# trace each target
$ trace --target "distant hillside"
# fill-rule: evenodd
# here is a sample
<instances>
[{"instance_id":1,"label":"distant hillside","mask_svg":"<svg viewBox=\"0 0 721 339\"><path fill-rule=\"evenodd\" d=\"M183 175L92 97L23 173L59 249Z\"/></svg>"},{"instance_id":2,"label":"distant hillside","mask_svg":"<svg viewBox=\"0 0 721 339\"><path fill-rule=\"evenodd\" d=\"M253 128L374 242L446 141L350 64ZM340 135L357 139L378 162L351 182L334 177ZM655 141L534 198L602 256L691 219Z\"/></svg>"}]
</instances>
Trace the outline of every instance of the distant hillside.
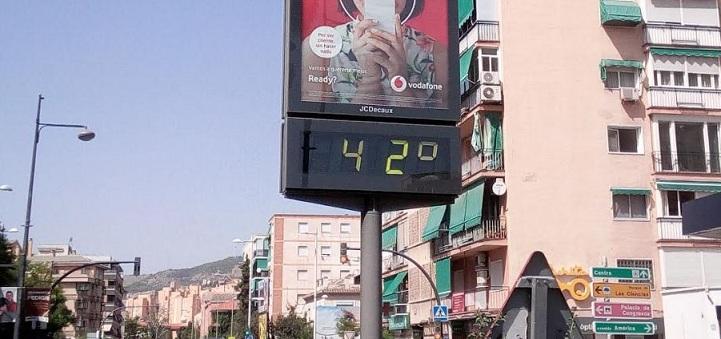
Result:
<instances>
[{"instance_id":1,"label":"distant hillside","mask_svg":"<svg viewBox=\"0 0 721 339\"><path fill-rule=\"evenodd\" d=\"M174 281L181 285L198 284L203 282L203 280L221 280L217 273L229 275L238 263L238 258L229 257L221 260L203 264L191 268L175 269L170 269L158 272L154 274L142 275L136 277L131 275L126 275L124 283L128 292L132 293L156 290L169 286L170 283Z\"/></svg>"}]
</instances>

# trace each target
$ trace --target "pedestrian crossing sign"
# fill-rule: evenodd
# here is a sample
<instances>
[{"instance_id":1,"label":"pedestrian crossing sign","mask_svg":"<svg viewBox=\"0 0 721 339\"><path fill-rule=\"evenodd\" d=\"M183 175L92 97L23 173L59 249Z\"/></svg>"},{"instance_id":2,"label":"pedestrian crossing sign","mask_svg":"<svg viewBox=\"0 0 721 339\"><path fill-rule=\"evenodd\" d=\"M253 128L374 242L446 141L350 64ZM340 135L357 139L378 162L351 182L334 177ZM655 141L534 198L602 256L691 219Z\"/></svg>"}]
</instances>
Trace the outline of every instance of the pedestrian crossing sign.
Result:
<instances>
[{"instance_id":1,"label":"pedestrian crossing sign","mask_svg":"<svg viewBox=\"0 0 721 339\"><path fill-rule=\"evenodd\" d=\"M432 309L432 311L434 322L447 322L448 320L448 306L444 305L434 305Z\"/></svg>"}]
</instances>

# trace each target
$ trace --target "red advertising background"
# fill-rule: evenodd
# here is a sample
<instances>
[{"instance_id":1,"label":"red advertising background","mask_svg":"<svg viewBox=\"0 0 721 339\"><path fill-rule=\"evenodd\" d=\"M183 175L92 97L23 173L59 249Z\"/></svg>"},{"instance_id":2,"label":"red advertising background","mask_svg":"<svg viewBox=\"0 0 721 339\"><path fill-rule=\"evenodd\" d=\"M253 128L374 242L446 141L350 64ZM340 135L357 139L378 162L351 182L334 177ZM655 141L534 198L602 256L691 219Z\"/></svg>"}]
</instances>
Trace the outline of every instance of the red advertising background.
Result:
<instances>
[{"instance_id":1,"label":"red advertising background","mask_svg":"<svg viewBox=\"0 0 721 339\"><path fill-rule=\"evenodd\" d=\"M339 0L303 0L302 17L302 38L305 39L317 26L329 26L334 27L347 22L352 21L341 8ZM431 0L426 0L424 3L424 9L419 15L409 20L406 24L428 35L436 40L440 45L447 45L448 41L447 31L448 31L447 1Z\"/></svg>"}]
</instances>

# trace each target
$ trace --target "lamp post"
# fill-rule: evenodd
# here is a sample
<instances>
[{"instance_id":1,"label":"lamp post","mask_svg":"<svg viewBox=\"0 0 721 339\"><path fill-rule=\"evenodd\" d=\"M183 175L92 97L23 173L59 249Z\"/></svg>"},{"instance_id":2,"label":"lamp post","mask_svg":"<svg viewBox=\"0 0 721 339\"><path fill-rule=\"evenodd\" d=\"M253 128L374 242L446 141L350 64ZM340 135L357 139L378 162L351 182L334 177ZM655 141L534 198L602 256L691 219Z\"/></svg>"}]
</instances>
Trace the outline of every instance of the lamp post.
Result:
<instances>
[{"instance_id":1,"label":"lamp post","mask_svg":"<svg viewBox=\"0 0 721 339\"><path fill-rule=\"evenodd\" d=\"M40 122L41 104L44 97L40 94L38 97L37 112L35 124L35 129L29 181L25 222L24 226L24 233L22 246L23 252L20 258L20 269L18 273L18 287L17 296L18 300L17 307L17 319L14 324L13 339L20 339L21 324L23 319L22 312L24 296L24 283L27 266L27 262L29 238L29 230L31 226L31 216L34 181L36 164L37 148L39 141L40 133L43 128L50 127L75 128L81 129L78 138L82 141L90 141L95 137L95 133L89 130L86 125L66 124L44 123Z\"/></svg>"},{"instance_id":2,"label":"lamp post","mask_svg":"<svg viewBox=\"0 0 721 339\"><path fill-rule=\"evenodd\" d=\"M319 255L318 246L318 231L314 232L304 232L301 234L314 235L314 276L313 299L314 308L313 310L314 314L313 327L313 338L315 339L317 334L317 310L318 306L317 302L318 278L318 259Z\"/></svg>"}]
</instances>

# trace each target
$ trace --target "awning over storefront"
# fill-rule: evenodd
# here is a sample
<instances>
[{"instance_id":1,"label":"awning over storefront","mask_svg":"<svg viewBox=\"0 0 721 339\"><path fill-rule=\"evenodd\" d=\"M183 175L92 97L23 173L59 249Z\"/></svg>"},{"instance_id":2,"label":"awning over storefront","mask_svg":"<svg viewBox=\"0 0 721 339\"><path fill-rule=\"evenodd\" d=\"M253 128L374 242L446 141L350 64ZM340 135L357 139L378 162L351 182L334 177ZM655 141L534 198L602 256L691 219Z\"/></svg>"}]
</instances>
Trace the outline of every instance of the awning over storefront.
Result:
<instances>
[{"instance_id":1,"label":"awning over storefront","mask_svg":"<svg viewBox=\"0 0 721 339\"><path fill-rule=\"evenodd\" d=\"M383 231L382 236L382 248L385 249L392 249L395 247L397 239L397 226L395 225Z\"/></svg>"},{"instance_id":2,"label":"awning over storefront","mask_svg":"<svg viewBox=\"0 0 721 339\"><path fill-rule=\"evenodd\" d=\"M267 270L268 268L268 259L266 258L257 258L256 261L256 268L262 270Z\"/></svg>"},{"instance_id":3,"label":"awning over storefront","mask_svg":"<svg viewBox=\"0 0 721 339\"><path fill-rule=\"evenodd\" d=\"M706 57L715 58L721 56L721 50L696 49L680 48L651 48L650 52L655 55L676 56L699 57Z\"/></svg>"},{"instance_id":4,"label":"awning over storefront","mask_svg":"<svg viewBox=\"0 0 721 339\"><path fill-rule=\"evenodd\" d=\"M648 195L651 193L649 189L639 188L611 188L612 193L622 195L620 194L627 195Z\"/></svg>"},{"instance_id":5,"label":"awning over storefront","mask_svg":"<svg viewBox=\"0 0 721 339\"><path fill-rule=\"evenodd\" d=\"M387 302L392 304L398 302L398 289L405 279L407 275L407 271L403 271L398 273L395 275L385 278L383 284L383 288L382 301Z\"/></svg>"},{"instance_id":6,"label":"awning over storefront","mask_svg":"<svg viewBox=\"0 0 721 339\"><path fill-rule=\"evenodd\" d=\"M704 182L682 181L657 181L657 187L659 190L670 191L679 191L698 192L702 192L717 193L721 192L721 182Z\"/></svg>"},{"instance_id":7,"label":"awning over storefront","mask_svg":"<svg viewBox=\"0 0 721 339\"><path fill-rule=\"evenodd\" d=\"M472 59L473 54L475 50L471 48L467 50L461 54L460 59L460 69L459 67L461 83L468 77L469 70Z\"/></svg>"},{"instance_id":8,"label":"awning over storefront","mask_svg":"<svg viewBox=\"0 0 721 339\"><path fill-rule=\"evenodd\" d=\"M475 0L458 0L458 23L459 27L463 25L464 22L468 20L471 17L474 7Z\"/></svg>"},{"instance_id":9,"label":"awning over storefront","mask_svg":"<svg viewBox=\"0 0 721 339\"><path fill-rule=\"evenodd\" d=\"M444 297L451 293L451 257L442 259L435 262L436 268L435 274L436 280L436 285L438 292L441 297Z\"/></svg>"},{"instance_id":10,"label":"awning over storefront","mask_svg":"<svg viewBox=\"0 0 721 339\"><path fill-rule=\"evenodd\" d=\"M602 0L600 0L600 16L602 25L613 26L636 26L642 22L642 16L640 7L634 1Z\"/></svg>"},{"instance_id":11,"label":"awning over storefront","mask_svg":"<svg viewBox=\"0 0 721 339\"><path fill-rule=\"evenodd\" d=\"M600 70L601 80L605 81L607 78L607 73L606 71L608 67L626 68L641 69L643 68L643 64L641 61L633 60L622 60L606 59L602 59L599 65Z\"/></svg>"},{"instance_id":12,"label":"awning over storefront","mask_svg":"<svg viewBox=\"0 0 721 339\"><path fill-rule=\"evenodd\" d=\"M439 236L439 229L447 209L447 205L443 205L439 206L435 206L431 207L427 221L427 222L423 231L422 238L423 241L428 241L435 238Z\"/></svg>"}]
</instances>

